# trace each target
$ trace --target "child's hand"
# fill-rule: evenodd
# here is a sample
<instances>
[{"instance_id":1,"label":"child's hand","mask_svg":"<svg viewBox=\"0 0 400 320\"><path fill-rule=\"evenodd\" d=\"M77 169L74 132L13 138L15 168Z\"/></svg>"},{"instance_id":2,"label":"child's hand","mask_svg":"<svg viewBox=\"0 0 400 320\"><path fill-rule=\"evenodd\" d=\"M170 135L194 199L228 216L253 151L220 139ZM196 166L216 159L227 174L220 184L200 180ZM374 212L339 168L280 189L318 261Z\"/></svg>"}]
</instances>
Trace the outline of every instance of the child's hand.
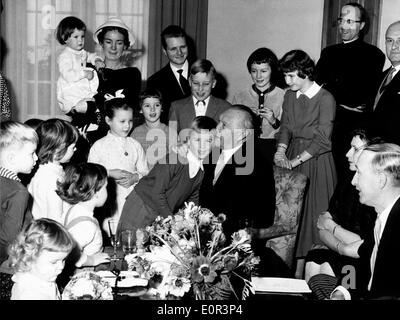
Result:
<instances>
[{"instance_id":1,"label":"child's hand","mask_svg":"<svg viewBox=\"0 0 400 320\"><path fill-rule=\"evenodd\" d=\"M106 253L101 252L90 256L92 258L93 266L97 266L97 265L105 263L109 263L110 261L110 256Z\"/></svg>"},{"instance_id":2,"label":"child's hand","mask_svg":"<svg viewBox=\"0 0 400 320\"><path fill-rule=\"evenodd\" d=\"M267 107L264 107L258 111L259 116L265 119L270 123L275 123L275 119L274 114L271 108Z\"/></svg>"},{"instance_id":3,"label":"child's hand","mask_svg":"<svg viewBox=\"0 0 400 320\"><path fill-rule=\"evenodd\" d=\"M180 144L172 146L171 148L173 152L177 153L180 156L184 158L187 156L188 150L189 149L187 144L185 143L180 143Z\"/></svg>"},{"instance_id":4,"label":"child's hand","mask_svg":"<svg viewBox=\"0 0 400 320\"><path fill-rule=\"evenodd\" d=\"M88 79L88 80L92 80L94 78L94 74L93 70L84 70L84 77Z\"/></svg>"},{"instance_id":5,"label":"child's hand","mask_svg":"<svg viewBox=\"0 0 400 320\"><path fill-rule=\"evenodd\" d=\"M100 59L96 59L95 63L95 67L98 71L100 68L104 68L105 67L105 63Z\"/></svg>"},{"instance_id":6,"label":"child's hand","mask_svg":"<svg viewBox=\"0 0 400 320\"><path fill-rule=\"evenodd\" d=\"M126 171L123 172L124 177L116 181L118 184L126 188L128 188L134 184L139 181L139 174L137 173L133 173Z\"/></svg>"},{"instance_id":7,"label":"child's hand","mask_svg":"<svg viewBox=\"0 0 400 320\"><path fill-rule=\"evenodd\" d=\"M125 177L124 170L118 169L112 169L108 171L109 178L110 177L114 179L118 182L118 180L119 180Z\"/></svg>"}]
</instances>

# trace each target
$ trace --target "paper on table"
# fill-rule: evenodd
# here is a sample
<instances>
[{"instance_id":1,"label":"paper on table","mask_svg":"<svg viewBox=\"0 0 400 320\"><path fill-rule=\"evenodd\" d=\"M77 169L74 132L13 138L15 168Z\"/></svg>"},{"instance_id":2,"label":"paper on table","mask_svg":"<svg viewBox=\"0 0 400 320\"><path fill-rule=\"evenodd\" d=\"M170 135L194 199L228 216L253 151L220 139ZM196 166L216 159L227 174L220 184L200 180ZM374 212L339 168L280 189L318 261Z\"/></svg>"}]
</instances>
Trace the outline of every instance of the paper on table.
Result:
<instances>
[{"instance_id":1,"label":"paper on table","mask_svg":"<svg viewBox=\"0 0 400 320\"><path fill-rule=\"evenodd\" d=\"M291 293L310 293L311 291L308 285L305 280L299 279L286 278L266 277L252 277L252 281L253 289L257 292L268 292Z\"/></svg>"}]
</instances>

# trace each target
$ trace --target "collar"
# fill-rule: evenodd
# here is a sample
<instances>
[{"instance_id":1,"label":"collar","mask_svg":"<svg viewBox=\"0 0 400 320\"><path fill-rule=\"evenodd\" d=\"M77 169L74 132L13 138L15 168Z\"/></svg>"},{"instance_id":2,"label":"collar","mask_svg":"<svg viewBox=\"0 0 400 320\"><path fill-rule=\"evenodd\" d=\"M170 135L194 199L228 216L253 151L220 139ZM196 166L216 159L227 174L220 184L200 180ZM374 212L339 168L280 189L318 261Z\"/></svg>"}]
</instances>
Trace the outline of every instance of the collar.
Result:
<instances>
[{"instance_id":1,"label":"collar","mask_svg":"<svg viewBox=\"0 0 400 320\"><path fill-rule=\"evenodd\" d=\"M13 180L20 182L22 181L19 178L16 173L6 168L2 167L0 167L0 176L8 179Z\"/></svg>"},{"instance_id":2,"label":"collar","mask_svg":"<svg viewBox=\"0 0 400 320\"><path fill-rule=\"evenodd\" d=\"M275 89L275 85L271 84L266 90L262 91L257 88L255 84L253 84L252 87L253 91L257 93L259 95L264 94L262 95L268 94L268 93L273 91Z\"/></svg>"},{"instance_id":3,"label":"collar","mask_svg":"<svg viewBox=\"0 0 400 320\"><path fill-rule=\"evenodd\" d=\"M358 42L356 41L360 40L360 37L357 38L349 41L342 41L343 44L348 44Z\"/></svg>"},{"instance_id":4,"label":"collar","mask_svg":"<svg viewBox=\"0 0 400 320\"><path fill-rule=\"evenodd\" d=\"M189 75L188 73L189 65L188 60L186 60L182 67L179 68L175 66L170 63L170 66L175 76L175 77L179 77L179 73L177 71L181 69L183 69L182 75L183 75L187 80Z\"/></svg>"},{"instance_id":5,"label":"collar","mask_svg":"<svg viewBox=\"0 0 400 320\"><path fill-rule=\"evenodd\" d=\"M209 101L211 96L209 96L209 97L204 100L203 99L204 105L204 106L208 106ZM197 102L199 101L201 100L199 100L193 96L192 97L194 105L195 106L197 106Z\"/></svg>"},{"instance_id":6,"label":"collar","mask_svg":"<svg viewBox=\"0 0 400 320\"><path fill-rule=\"evenodd\" d=\"M400 64L396 66L392 66L392 68L396 69L395 70L392 75L392 80L400 70Z\"/></svg>"},{"instance_id":7,"label":"collar","mask_svg":"<svg viewBox=\"0 0 400 320\"><path fill-rule=\"evenodd\" d=\"M107 135L108 137L121 143L126 143L129 137L130 136L124 137L122 137L114 135L111 131L112 130L109 130Z\"/></svg>"},{"instance_id":8,"label":"collar","mask_svg":"<svg viewBox=\"0 0 400 320\"><path fill-rule=\"evenodd\" d=\"M229 149L223 149L221 153L222 156L224 160L225 165L228 161L229 161L236 152L236 151L242 147L243 143L243 142L237 146L233 148Z\"/></svg>"},{"instance_id":9,"label":"collar","mask_svg":"<svg viewBox=\"0 0 400 320\"><path fill-rule=\"evenodd\" d=\"M187 154L187 158L189 166L189 176L190 178L194 178L197 174L200 169L204 171L202 160L200 160L194 155L190 149L189 149Z\"/></svg>"},{"instance_id":10,"label":"collar","mask_svg":"<svg viewBox=\"0 0 400 320\"><path fill-rule=\"evenodd\" d=\"M78 50L80 51L76 50L75 50L67 46L66 45L66 50L75 55L81 56L85 54L85 50L84 49Z\"/></svg>"},{"instance_id":11,"label":"collar","mask_svg":"<svg viewBox=\"0 0 400 320\"><path fill-rule=\"evenodd\" d=\"M389 215L394 205L398 200L400 197L400 195L399 195L379 214L377 214L377 219L379 219L381 223L379 238L380 239L382 235L384 229Z\"/></svg>"},{"instance_id":12,"label":"collar","mask_svg":"<svg viewBox=\"0 0 400 320\"><path fill-rule=\"evenodd\" d=\"M305 92L303 93L299 91L301 90L296 91L296 98L299 98L302 94L306 96L310 99L311 99L318 93L321 88L318 84L314 81L310 88Z\"/></svg>"}]
</instances>

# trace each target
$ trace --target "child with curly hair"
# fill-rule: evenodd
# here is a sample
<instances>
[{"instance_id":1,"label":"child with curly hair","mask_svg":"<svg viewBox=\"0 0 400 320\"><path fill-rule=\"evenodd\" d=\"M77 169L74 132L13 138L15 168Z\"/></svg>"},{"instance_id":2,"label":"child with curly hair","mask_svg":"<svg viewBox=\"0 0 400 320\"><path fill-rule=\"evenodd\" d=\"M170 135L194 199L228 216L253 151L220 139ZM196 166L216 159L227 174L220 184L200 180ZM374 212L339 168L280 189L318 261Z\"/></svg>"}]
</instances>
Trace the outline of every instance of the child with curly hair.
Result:
<instances>
[{"instance_id":1,"label":"child with curly hair","mask_svg":"<svg viewBox=\"0 0 400 320\"><path fill-rule=\"evenodd\" d=\"M50 219L44 218L32 221L18 236L9 249L9 254L11 265L15 272L12 278L14 282L11 295L11 300L60 300L61 298L56 282L57 276L63 271L65 260L71 251L74 245L74 241L65 228L59 223Z\"/></svg>"}]
</instances>

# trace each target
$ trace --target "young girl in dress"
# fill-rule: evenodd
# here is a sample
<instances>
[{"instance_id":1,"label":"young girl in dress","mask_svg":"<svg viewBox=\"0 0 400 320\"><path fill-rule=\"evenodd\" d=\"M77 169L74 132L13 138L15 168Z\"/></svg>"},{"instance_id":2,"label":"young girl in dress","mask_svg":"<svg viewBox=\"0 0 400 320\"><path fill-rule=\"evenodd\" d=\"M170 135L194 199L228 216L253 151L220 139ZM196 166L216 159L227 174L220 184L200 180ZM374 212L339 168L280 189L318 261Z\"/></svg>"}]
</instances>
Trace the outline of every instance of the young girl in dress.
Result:
<instances>
[{"instance_id":1,"label":"young girl in dress","mask_svg":"<svg viewBox=\"0 0 400 320\"><path fill-rule=\"evenodd\" d=\"M233 96L232 104L240 104L248 106L258 117L258 120L261 130L259 137L260 150L272 161L273 156L276 150L276 143L275 136L279 131L283 99L285 91L279 87L283 78L282 74L279 70L278 65L278 59L274 53L268 48L263 47L255 50L249 57L247 61L247 68L253 83L245 89L242 89Z\"/></svg>"},{"instance_id":2,"label":"young girl in dress","mask_svg":"<svg viewBox=\"0 0 400 320\"><path fill-rule=\"evenodd\" d=\"M178 143L178 136L176 132L160 121L163 100L160 92L156 89L148 88L140 94L140 105L141 109L140 113L144 116L145 123L135 128L132 133L131 136L141 144L145 152L148 165L150 170L158 160L162 159L170 151L170 146Z\"/></svg>"},{"instance_id":3,"label":"young girl in dress","mask_svg":"<svg viewBox=\"0 0 400 320\"><path fill-rule=\"evenodd\" d=\"M32 214L35 219L42 218L49 218L57 221L63 224L64 220L63 214L70 207L56 194L56 181L64 179L64 171L61 164L68 163L75 151L75 145L79 136L77 129L68 122L60 119L49 119L41 123L37 129L39 139L39 143L37 151L39 162L39 167L28 186L28 190L33 198Z\"/></svg>"},{"instance_id":4,"label":"young girl in dress","mask_svg":"<svg viewBox=\"0 0 400 320\"><path fill-rule=\"evenodd\" d=\"M68 256L74 246L74 242L71 236L63 226L54 220L44 218L32 221L18 236L14 243L10 246L9 253L11 264L15 272L12 278L14 282L11 295L11 300L60 300L61 298L56 282L57 277L63 270L66 257Z\"/></svg>"},{"instance_id":5,"label":"young girl in dress","mask_svg":"<svg viewBox=\"0 0 400 320\"><path fill-rule=\"evenodd\" d=\"M285 93L277 151L274 157L275 164L284 167L303 173L309 178L309 186L303 202L303 212L300 225L296 256L299 260L296 276L302 278L304 258L313 244L321 244L316 223L320 213L327 210L329 202L336 185L336 171L331 150L331 135L336 105L334 97L326 90L320 87L313 79L315 64L303 50L293 50L284 55L280 62L280 66L285 76L285 80L290 89Z\"/></svg>"},{"instance_id":6,"label":"young girl in dress","mask_svg":"<svg viewBox=\"0 0 400 320\"><path fill-rule=\"evenodd\" d=\"M65 171L65 180L57 183L57 194L66 202L72 205L66 214L64 220L64 225L70 233L78 245L80 250L80 258L76 262L76 267L87 266L95 266L109 261L109 257L106 253L102 253L103 245L102 233L98 221L93 216L95 208L103 206L107 198L107 172L105 168L99 164L89 163L82 163L68 166Z\"/></svg>"},{"instance_id":7,"label":"young girl in dress","mask_svg":"<svg viewBox=\"0 0 400 320\"><path fill-rule=\"evenodd\" d=\"M93 53L89 53L84 50L86 26L78 17L70 16L61 20L57 27L56 38L61 45L65 45L64 49L58 57L58 64L60 75L57 82L57 97L61 110L72 117L72 123L84 132L97 130L97 126L100 121L100 115L93 98L97 91L99 80L94 69L85 66L88 61L98 69L104 67L104 63L100 57Z\"/></svg>"},{"instance_id":8,"label":"young girl in dress","mask_svg":"<svg viewBox=\"0 0 400 320\"><path fill-rule=\"evenodd\" d=\"M101 164L106 168L110 179L109 197L107 203L110 205L111 217L118 220L120 216L126 197L132 190L134 186L142 177L148 173L148 168L144 150L138 141L129 136L129 134L132 128L133 110L131 106L127 104L123 98L115 98L105 102L105 119L110 129L107 135L94 143L90 150L88 160L90 162ZM109 216L103 221L103 229L108 233L108 225ZM112 190L115 186L115 191Z\"/></svg>"}]
</instances>

